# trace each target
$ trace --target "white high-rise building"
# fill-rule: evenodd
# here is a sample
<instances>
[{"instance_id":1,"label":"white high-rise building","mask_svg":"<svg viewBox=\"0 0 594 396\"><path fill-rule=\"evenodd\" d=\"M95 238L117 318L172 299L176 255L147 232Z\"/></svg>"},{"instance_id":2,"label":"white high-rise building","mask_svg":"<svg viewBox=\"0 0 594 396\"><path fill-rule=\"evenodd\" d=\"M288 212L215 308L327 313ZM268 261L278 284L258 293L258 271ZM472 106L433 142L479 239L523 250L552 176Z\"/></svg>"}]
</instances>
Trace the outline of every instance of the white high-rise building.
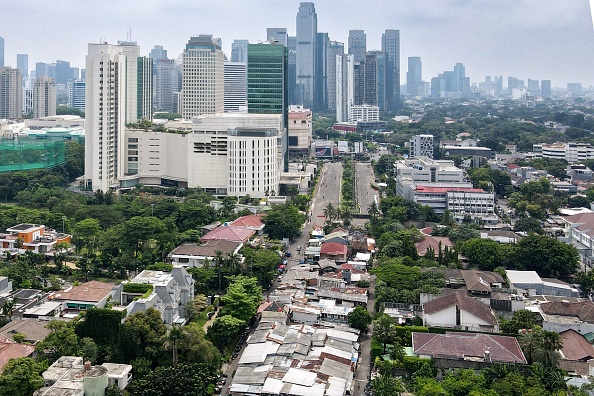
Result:
<instances>
[{"instance_id":1,"label":"white high-rise building","mask_svg":"<svg viewBox=\"0 0 594 396\"><path fill-rule=\"evenodd\" d=\"M23 79L22 94L22 112L23 116L31 116L33 113L33 108L34 86L35 78L28 77Z\"/></svg>"},{"instance_id":2,"label":"white high-rise building","mask_svg":"<svg viewBox=\"0 0 594 396\"><path fill-rule=\"evenodd\" d=\"M44 76L36 79L34 84L33 105L33 117L37 118L56 115L56 98L57 94L54 79Z\"/></svg>"},{"instance_id":3,"label":"white high-rise building","mask_svg":"<svg viewBox=\"0 0 594 396\"><path fill-rule=\"evenodd\" d=\"M434 135L429 135L423 134L421 135L416 135L411 138L409 142L409 157L427 157L433 159L433 155Z\"/></svg>"},{"instance_id":4,"label":"white high-rise building","mask_svg":"<svg viewBox=\"0 0 594 396\"><path fill-rule=\"evenodd\" d=\"M120 46L122 52L126 57L126 83L125 98L126 104L125 123L133 123L139 120L152 120L152 60L146 57L140 57L140 48L136 42L126 41L118 41L118 46Z\"/></svg>"},{"instance_id":5,"label":"white high-rise building","mask_svg":"<svg viewBox=\"0 0 594 396\"><path fill-rule=\"evenodd\" d=\"M351 105L349 109L349 122L354 123L359 121L364 122L372 122L379 121L379 106L369 105L365 104L363 105Z\"/></svg>"},{"instance_id":6,"label":"white high-rise building","mask_svg":"<svg viewBox=\"0 0 594 396\"><path fill-rule=\"evenodd\" d=\"M68 107L77 109L83 111L85 110L85 92L86 82L83 80L73 80L68 83Z\"/></svg>"},{"instance_id":7,"label":"white high-rise building","mask_svg":"<svg viewBox=\"0 0 594 396\"><path fill-rule=\"evenodd\" d=\"M349 118L349 110L354 100L354 55L346 54L336 56L336 82L335 86L336 90L335 95L337 122L346 122Z\"/></svg>"},{"instance_id":8,"label":"white high-rise building","mask_svg":"<svg viewBox=\"0 0 594 396\"><path fill-rule=\"evenodd\" d=\"M8 67L0 67L0 119L18 119L22 118L22 76L19 69Z\"/></svg>"},{"instance_id":9,"label":"white high-rise building","mask_svg":"<svg viewBox=\"0 0 594 396\"><path fill-rule=\"evenodd\" d=\"M93 190L105 191L119 186L118 176L122 174L120 160L126 155L126 149L124 133L125 129L126 97L126 56L119 45L103 44L89 44L86 59L85 127L85 173L86 187Z\"/></svg>"},{"instance_id":10,"label":"white high-rise building","mask_svg":"<svg viewBox=\"0 0 594 396\"><path fill-rule=\"evenodd\" d=\"M245 63L237 62L224 62L224 112L240 112L247 113L248 109L247 96L247 69Z\"/></svg>"},{"instance_id":11,"label":"white high-rise building","mask_svg":"<svg viewBox=\"0 0 594 396\"><path fill-rule=\"evenodd\" d=\"M334 41L330 41L328 47L326 64L327 66L327 75L326 86L327 96L328 110L336 110L336 85L337 81L336 74L336 68L337 56L340 56L344 54L344 44L340 42Z\"/></svg>"},{"instance_id":12,"label":"white high-rise building","mask_svg":"<svg viewBox=\"0 0 594 396\"><path fill-rule=\"evenodd\" d=\"M184 118L189 118L200 115L224 112L224 55L221 49L220 39L215 38L211 35L201 35L195 37L191 37L187 44L183 54L182 91L182 106L181 113Z\"/></svg>"}]
</instances>

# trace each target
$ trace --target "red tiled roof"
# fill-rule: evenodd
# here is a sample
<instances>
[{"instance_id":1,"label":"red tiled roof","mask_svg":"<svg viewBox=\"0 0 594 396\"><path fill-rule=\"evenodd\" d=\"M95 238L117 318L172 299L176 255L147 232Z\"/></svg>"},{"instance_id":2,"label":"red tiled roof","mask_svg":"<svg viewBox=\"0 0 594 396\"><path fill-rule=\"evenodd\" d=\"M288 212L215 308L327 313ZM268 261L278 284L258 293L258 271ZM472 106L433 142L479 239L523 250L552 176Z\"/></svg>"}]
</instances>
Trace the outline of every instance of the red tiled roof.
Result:
<instances>
[{"instance_id":1,"label":"red tiled roof","mask_svg":"<svg viewBox=\"0 0 594 396\"><path fill-rule=\"evenodd\" d=\"M9 340L5 338L0 340L0 373L2 372L4 367L9 361L9 360L29 356L33 353L35 349L32 345L16 343Z\"/></svg>"},{"instance_id":2,"label":"red tiled roof","mask_svg":"<svg viewBox=\"0 0 594 396\"><path fill-rule=\"evenodd\" d=\"M348 249L346 245L341 244L337 242L329 242L325 243L322 243L321 246L320 254L335 255L346 255Z\"/></svg>"},{"instance_id":3,"label":"red tiled roof","mask_svg":"<svg viewBox=\"0 0 594 396\"><path fill-rule=\"evenodd\" d=\"M265 224L261 215L257 215L253 214L254 215L248 215L240 217L229 224L232 226L241 227L258 228L262 228Z\"/></svg>"},{"instance_id":4,"label":"red tiled roof","mask_svg":"<svg viewBox=\"0 0 594 396\"><path fill-rule=\"evenodd\" d=\"M587 341L583 335L571 329L569 329L560 333L560 338L563 342L562 352L564 359L575 361L582 361L586 362L590 359L594 358L594 347Z\"/></svg>"},{"instance_id":5,"label":"red tiled roof","mask_svg":"<svg viewBox=\"0 0 594 396\"><path fill-rule=\"evenodd\" d=\"M60 301L64 301L68 300L73 301L80 301L97 303L110 294L115 284L101 282L92 280L94 281L85 282L76 287L73 287L70 291L59 292L54 295L54 299Z\"/></svg>"},{"instance_id":6,"label":"red tiled roof","mask_svg":"<svg viewBox=\"0 0 594 396\"><path fill-rule=\"evenodd\" d=\"M509 169L515 169L520 168L520 166L512 163L513 164L508 164L507 167Z\"/></svg>"},{"instance_id":7,"label":"red tiled roof","mask_svg":"<svg viewBox=\"0 0 594 396\"><path fill-rule=\"evenodd\" d=\"M220 239L230 241L243 242L245 243L249 238L255 234L255 231L248 229L240 227L230 226L223 226L215 229L209 232L201 237L201 241L215 240Z\"/></svg>"},{"instance_id":8,"label":"red tiled roof","mask_svg":"<svg viewBox=\"0 0 594 396\"><path fill-rule=\"evenodd\" d=\"M573 316L577 316L582 322L594 323L594 303L590 301L571 302L555 301L553 302L548 302L540 304L541 310L546 314L550 315Z\"/></svg>"},{"instance_id":9,"label":"red tiled roof","mask_svg":"<svg viewBox=\"0 0 594 396\"><path fill-rule=\"evenodd\" d=\"M423 304L423 312L427 314L432 314L443 310L455 304L459 309L464 310L481 319L493 325L497 325L497 320L489 307L486 305L473 298L466 296L464 292L456 292L447 294L430 301Z\"/></svg>"},{"instance_id":10,"label":"red tiled roof","mask_svg":"<svg viewBox=\"0 0 594 396\"><path fill-rule=\"evenodd\" d=\"M439 244L441 241L441 246L442 252L446 246L451 247L454 245L448 237L435 237L430 235L425 237L422 241L415 243L417 251L420 256L425 256L430 245L432 248L437 256L439 252Z\"/></svg>"},{"instance_id":11,"label":"red tiled roof","mask_svg":"<svg viewBox=\"0 0 594 396\"><path fill-rule=\"evenodd\" d=\"M485 351L489 351L492 362L521 363L525 364L527 363L523 353L515 337L504 336L473 333L465 333L449 332L445 334L436 334L413 332L412 337L413 350L416 354L457 359L461 359L465 357L484 357Z\"/></svg>"}]
</instances>

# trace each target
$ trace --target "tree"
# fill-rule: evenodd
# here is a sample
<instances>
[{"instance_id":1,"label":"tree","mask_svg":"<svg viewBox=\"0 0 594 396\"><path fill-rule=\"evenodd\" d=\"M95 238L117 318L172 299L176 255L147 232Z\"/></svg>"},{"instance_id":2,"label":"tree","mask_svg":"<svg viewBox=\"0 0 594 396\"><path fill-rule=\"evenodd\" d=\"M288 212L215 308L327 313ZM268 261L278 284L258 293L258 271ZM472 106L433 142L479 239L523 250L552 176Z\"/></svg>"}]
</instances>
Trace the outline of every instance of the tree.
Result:
<instances>
[{"instance_id":1,"label":"tree","mask_svg":"<svg viewBox=\"0 0 594 396\"><path fill-rule=\"evenodd\" d=\"M0 396L28 396L32 395L34 391L42 387L45 382L41 374L47 368L47 364L44 362L37 363L33 358L26 357L9 360L0 376Z\"/></svg>"},{"instance_id":2,"label":"tree","mask_svg":"<svg viewBox=\"0 0 594 396\"><path fill-rule=\"evenodd\" d=\"M337 213L337 209L329 202L324 208L323 210L323 214L326 219L326 221L331 223L336 217Z\"/></svg>"},{"instance_id":3,"label":"tree","mask_svg":"<svg viewBox=\"0 0 594 396\"><path fill-rule=\"evenodd\" d=\"M94 239L98 236L101 230L101 226L98 219L91 218L86 218L86 219L79 221L74 228L74 237L81 241L81 246L78 246L79 250L83 246L87 246L89 253L92 253L92 248Z\"/></svg>"},{"instance_id":4,"label":"tree","mask_svg":"<svg viewBox=\"0 0 594 396\"><path fill-rule=\"evenodd\" d=\"M367 212L373 222L376 218L380 213L379 207L375 201L373 201L369 206Z\"/></svg>"},{"instance_id":5,"label":"tree","mask_svg":"<svg viewBox=\"0 0 594 396\"><path fill-rule=\"evenodd\" d=\"M97 348L94 341L90 338L81 338L75 333L74 322L67 322L56 320L50 321L46 327L51 331L44 340L37 344L35 349L39 361L46 360L50 363L52 363L62 356L81 356L86 360L95 361L96 357Z\"/></svg>"},{"instance_id":6,"label":"tree","mask_svg":"<svg viewBox=\"0 0 594 396\"><path fill-rule=\"evenodd\" d=\"M266 212L265 223L265 230L269 235L273 239L293 238L300 235L302 226L305 221L305 215L299 212L296 206L289 203L282 205L275 205L273 208Z\"/></svg>"},{"instance_id":7,"label":"tree","mask_svg":"<svg viewBox=\"0 0 594 396\"><path fill-rule=\"evenodd\" d=\"M179 355L180 362L191 363L203 363L210 367L218 369L221 365L221 355L219 351L207 337L202 328L202 327L195 323L191 323L184 327L183 337L178 341Z\"/></svg>"},{"instance_id":8,"label":"tree","mask_svg":"<svg viewBox=\"0 0 594 396\"><path fill-rule=\"evenodd\" d=\"M497 267L503 260L502 251L498 242L488 239L474 238L467 241L463 244L460 252L469 259L470 264L477 267L482 270L486 270L490 271Z\"/></svg>"},{"instance_id":9,"label":"tree","mask_svg":"<svg viewBox=\"0 0 594 396\"><path fill-rule=\"evenodd\" d=\"M162 341L167 331L159 312L153 308L149 308L146 312L138 312L129 316L120 328L119 349L122 358L125 362L129 362L140 357L143 357L154 363L160 352L163 345Z\"/></svg>"},{"instance_id":10,"label":"tree","mask_svg":"<svg viewBox=\"0 0 594 396\"><path fill-rule=\"evenodd\" d=\"M172 354L172 361L173 367L176 367L178 363L178 345L179 341L184 335L184 330L179 326L174 325L170 328L165 337L165 345L171 348Z\"/></svg>"},{"instance_id":11,"label":"tree","mask_svg":"<svg viewBox=\"0 0 594 396\"><path fill-rule=\"evenodd\" d=\"M139 378L134 378L131 382L127 390L131 396L210 396L214 390L214 373L205 364L190 364L182 363L174 367L161 366Z\"/></svg>"},{"instance_id":12,"label":"tree","mask_svg":"<svg viewBox=\"0 0 594 396\"><path fill-rule=\"evenodd\" d=\"M531 234L520 240L513 252L510 261L514 262L520 269L536 271L541 277L557 277L560 275L571 274L575 272L579 264L578 254L576 249L571 245L562 242L550 237L536 234Z\"/></svg>"},{"instance_id":13,"label":"tree","mask_svg":"<svg viewBox=\"0 0 594 396\"><path fill-rule=\"evenodd\" d=\"M347 315L348 321L350 326L359 330L363 332L367 332L367 327L371 324L372 320L371 314L369 313L367 309L361 306L357 306Z\"/></svg>"},{"instance_id":14,"label":"tree","mask_svg":"<svg viewBox=\"0 0 594 396\"><path fill-rule=\"evenodd\" d=\"M185 316L190 322L194 320L198 315L201 311L205 309L207 305L207 297L201 294L197 294L195 298L187 303L183 308L184 312L185 312Z\"/></svg>"},{"instance_id":15,"label":"tree","mask_svg":"<svg viewBox=\"0 0 594 396\"><path fill-rule=\"evenodd\" d=\"M389 316L385 314L381 314L374 322L373 332L373 336L382 344L383 348L383 353L386 353L386 348L387 344L392 343L396 340L397 334L396 336L395 324L394 320Z\"/></svg>"},{"instance_id":16,"label":"tree","mask_svg":"<svg viewBox=\"0 0 594 396\"><path fill-rule=\"evenodd\" d=\"M246 323L245 321L234 317L230 315L224 315L222 316L217 316L210 327L208 329L207 335L214 344L220 350L232 340L243 327Z\"/></svg>"},{"instance_id":17,"label":"tree","mask_svg":"<svg viewBox=\"0 0 594 396\"><path fill-rule=\"evenodd\" d=\"M221 310L221 315L230 315L245 322L251 319L256 313L262 299L262 288L257 283L257 279L243 276L235 276L227 289L227 293L220 298L224 306Z\"/></svg>"},{"instance_id":18,"label":"tree","mask_svg":"<svg viewBox=\"0 0 594 396\"><path fill-rule=\"evenodd\" d=\"M16 305L14 299L10 298L5 300L3 305L2 306L2 314L6 316L8 318L9 322L12 321L12 317L14 313L14 310Z\"/></svg>"},{"instance_id":19,"label":"tree","mask_svg":"<svg viewBox=\"0 0 594 396\"><path fill-rule=\"evenodd\" d=\"M544 330L540 333L539 342L539 348L536 352L536 358L544 367L557 367L558 362L561 357L559 353L563 346L563 342L560 338L559 333Z\"/></svg>"},{"instance_id":20,"label":"tree","mask_svg":"<svg viewBox=\"0 0 594 396\"><path fill-rule=\"evenodd\" d=\"M514 226L514 230L517 231L531 232L539 234L544 234L544 231L539 220L535 218L529 217L522 217L515 222Z\"/></svg>"},{"instance_id":21,"label":"tree","mask_svg":"<svg viewBox=\"0 0 594 396\"><path fill-rule=\"evenodd\" d=\"M404 390L401 380L398 379L392 376L379 375L371 380L371 388L375 396L399 396Z\"/></svg>"}]
</instances>

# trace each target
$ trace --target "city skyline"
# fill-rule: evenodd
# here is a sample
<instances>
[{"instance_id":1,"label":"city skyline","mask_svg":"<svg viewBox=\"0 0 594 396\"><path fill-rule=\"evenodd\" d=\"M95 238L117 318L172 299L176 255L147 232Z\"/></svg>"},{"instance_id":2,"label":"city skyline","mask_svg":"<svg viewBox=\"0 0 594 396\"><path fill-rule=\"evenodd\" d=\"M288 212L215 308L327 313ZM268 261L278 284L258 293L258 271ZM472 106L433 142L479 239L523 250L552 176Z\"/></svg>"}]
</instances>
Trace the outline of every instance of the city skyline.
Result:
<instances>
[{"instance_id":1,"label":"city skyline","mask_svg":"<svg viewBox=\"0 0 594 396\"><path fill-rule=\"evenodd\" d=\"M367 50L381 49L381 35L385 29L399 29L401 36L401 70L406 71L408 56L420 56L423 62L423 74L426 79L452 67L457 61L464 64L473 82L482 81L487 74L551 80L554 87L561 87L570 82L582 82L585 86L594 85L594 76L589 71L594 60L594 33L588 0L546 2L546 7L538 0L511 1L475 0L431 0L413 3L403 0L387 1L379 0L367 5L363 12L347 12L361 7L354 0L328 0L315 3L319 32L328 32L330 40L347 43L350 29L363 29L367 34ZM266 28L283 26L291 37L296 34L295 18L300 2L292 0L283 2L258 1L247 3L231 0L215 4L199 1L179 0L174 7L163 2L134 0L124 3L109 0L99 3L79 3L65 0L58 3L35 0L26 3L13 2L3 7L4 21L0 36L5 38L5 65L16 67L16 54L29 54L29 69L37 62L52 62L58 59L67 59L73 66L82 67L87 44L102 41L113 43L126 38L127 32L132 30L132 37L141 47L141 53L146 56L154 45L163 45L172 59L182 53L189 36L208 34L222 38L225 55L230 58L232 40L247 39L253 43L266 40ZM47 29L48 17L69 21L59 29ZM238 23L249 14L250 24ZM28 20L27 29L22 28L25 15ZM154 29L156 23L168 29Z\"/></svg>"}]
</instances>

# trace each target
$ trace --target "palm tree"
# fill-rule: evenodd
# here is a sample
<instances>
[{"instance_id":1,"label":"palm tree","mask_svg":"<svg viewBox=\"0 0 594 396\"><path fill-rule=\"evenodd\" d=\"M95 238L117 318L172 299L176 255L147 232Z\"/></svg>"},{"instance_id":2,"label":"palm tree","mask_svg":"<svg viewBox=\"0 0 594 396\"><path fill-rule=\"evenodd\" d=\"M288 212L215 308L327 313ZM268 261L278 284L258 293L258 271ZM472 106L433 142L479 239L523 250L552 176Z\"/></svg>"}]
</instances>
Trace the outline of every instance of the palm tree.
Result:
<instances>
[{"instance_id":1,"label":"palm tree","mask_svg":"<svg viewBox=\"0 0 594 396\"><path fill-rule=\"evenodd\" d=\"M563 346L563 342L560 338L558 333L553 332L549 331L542 331L540 338L540 348L536 352L536 356L541 363L546 367L556 367L560 358L559 350L561 350Z\"/></svg>"},{"instance_id":2,"label":"palm tree","mask_svg":"<svg viewBox=\"0 0 594 396\"><path fill-rule=\"evenodd\" d=\"M235 275L235 272L240 264L240 256L236 254L233 253L228 255L225 261L225 263L227 267L232 275Z\"/></svg>"},{"instance_id":3,"label":"palm tree","mask_svg":"<svg viewBox=\"0 0 594 396\"><path fill-rule=\"evenodd\" d=\"M330 222L335 218L336 214L336 210L332 204L333 203L328 203L324 209L323 210L323 214L326 219Z\"/></svg>"},{"instance_id":4,"label":"palm tree","mask_svg":"<svg viewBox=\"0 0 594 396\"><path fill-rule=\"evenodd\" d=\"M538 336L534 330L530 329L528 330L524 329L518 340L522 350L526 358L528 364L531 365L534 361L535 354L539 347Z\"/></svg>"},{"instance_id":5,"label":"palm tree","mask_svg":"<svg viewBox=\"0 0 594 396\"><path fill-rule=\"evenodd\" d=\"M181 327L173 325L170 329L166 335L165 344L172 348L172 363L175 368L178 363L178 342L184 337L185 333Z\"/></svg>"},{"instance_id":6,"label":"palm tree","mask_svg":"<svg viewBox=\"0 0 594 396\"><path fill-rule=\"evenodd\" d=\"M379 214L380 213L379 208L376 202L374 201L373 201L368 208L368 210L367 212L371 218L371 220L375 220L375 219Z\"/></svg>"},{"instance_id":7,"label":"palm tree","mask_svg":"<svg viewBox=\"0 0 594 396\"><path fill-rule=\"evenodd\" d=\"M2 307L2 314L6 316L7 316L9 321L12 321L12 317L14 312L15 305L16 305L13 299L6 299Z\"/></svg>"}]
</instances>

